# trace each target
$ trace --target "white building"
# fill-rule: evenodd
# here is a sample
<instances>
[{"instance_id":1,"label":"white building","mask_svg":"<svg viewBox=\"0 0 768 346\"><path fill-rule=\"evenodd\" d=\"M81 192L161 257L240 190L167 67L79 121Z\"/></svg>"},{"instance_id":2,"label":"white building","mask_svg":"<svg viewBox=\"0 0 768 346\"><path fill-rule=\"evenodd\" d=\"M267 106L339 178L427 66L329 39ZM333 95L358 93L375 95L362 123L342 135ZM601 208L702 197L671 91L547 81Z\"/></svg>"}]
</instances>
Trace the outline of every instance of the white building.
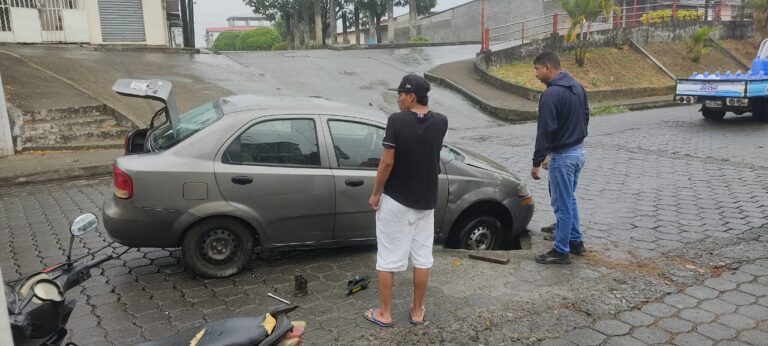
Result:
<instances>
[{"instance_id":1,"label":"white building","mask_svg":"<svg viewBox=\"0 0 768 346\"><path fill-rule=\"evenodd\" d=\"M161 0L0 0L0 42L35 43L61 43L122 44L167 45L169 37L165 6L165 1Z\"/></svg>"}]
</instances>

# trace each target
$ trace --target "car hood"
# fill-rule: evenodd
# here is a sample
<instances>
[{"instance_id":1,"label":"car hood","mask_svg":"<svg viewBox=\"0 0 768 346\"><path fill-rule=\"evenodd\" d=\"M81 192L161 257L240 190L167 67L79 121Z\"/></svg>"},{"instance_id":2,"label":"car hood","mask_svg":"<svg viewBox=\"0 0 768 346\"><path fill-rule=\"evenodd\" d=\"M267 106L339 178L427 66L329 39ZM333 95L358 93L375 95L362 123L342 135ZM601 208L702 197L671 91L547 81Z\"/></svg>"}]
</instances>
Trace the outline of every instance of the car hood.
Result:
<instances>
[{"instance_id":1,"label":"car hood","mask_svg":"<svg viewBox=\"0 0 768 346\"><path fill-rule=\"evenodd\" d=\"M519 181L519 177L505 166L482 155L469 150L457 147L453 145L449 145L450 148L460 153L464 157L462 162L470 166L489 171L496 173L514 177L515 179Z\"/></svg>"}]
</instances>

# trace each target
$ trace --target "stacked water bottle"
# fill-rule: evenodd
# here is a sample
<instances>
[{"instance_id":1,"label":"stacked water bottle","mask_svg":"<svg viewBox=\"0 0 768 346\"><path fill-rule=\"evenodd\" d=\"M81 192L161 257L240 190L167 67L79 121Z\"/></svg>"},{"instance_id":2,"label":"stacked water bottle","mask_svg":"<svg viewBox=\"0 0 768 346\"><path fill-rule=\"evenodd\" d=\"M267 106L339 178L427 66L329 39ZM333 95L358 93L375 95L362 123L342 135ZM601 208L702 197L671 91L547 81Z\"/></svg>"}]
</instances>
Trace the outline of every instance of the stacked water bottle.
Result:
<instances>
[{"instance_id":1,"label":"stacked water bottle","mask_svg":"<svg viewBox=\"0 0 768 346\"><path fill-rule=\"evenodd\" d=\"M760 79L768 79L768 74L765 72L768 71L768 59L761 59L757 58L752 61L752 68L745 73L740 70L736 71L736 73L731 73L731 71L727 71L722 74L718 71L712 74L707 72L701 73L693 72L690 79L717 80L737 80Z\"/></svg>"}]
</instances>

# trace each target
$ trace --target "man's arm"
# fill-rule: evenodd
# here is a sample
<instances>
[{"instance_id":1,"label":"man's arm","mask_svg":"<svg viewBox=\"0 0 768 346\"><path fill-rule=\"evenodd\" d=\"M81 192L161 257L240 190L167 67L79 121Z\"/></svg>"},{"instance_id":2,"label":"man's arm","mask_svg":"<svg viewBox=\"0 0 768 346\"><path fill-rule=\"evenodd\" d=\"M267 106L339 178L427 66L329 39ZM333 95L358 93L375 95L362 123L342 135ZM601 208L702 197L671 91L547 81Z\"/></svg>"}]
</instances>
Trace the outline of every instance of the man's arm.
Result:
<instances>
[{"instance_id":1,"label":"man's arm","mask_svg":"<svg viewBox=\"0 0 768 346\"><path fill-rule=\"evenodd\" d=\"M389 177L393 167L395 156L395 149L384 148L382 154L378 167L376 177L374 188L371 196L369 199L369 204L374 210L378 210L381 195L385 184Z\"/></svg>"},{"instance_id":2,"label":"man's arm","mask_svg":"<svg viewBox=\"0 0 768 346\"><path fill-rule=\"evenodd\" d=\"M552 143L553 134L557 127L557 123L556 110L554 104L547 98L543 95L539 105L539 115L537 127L537 132L534 155L533 156L533 167L539 167L549 153Z\"/></svg>"}]
</instances>

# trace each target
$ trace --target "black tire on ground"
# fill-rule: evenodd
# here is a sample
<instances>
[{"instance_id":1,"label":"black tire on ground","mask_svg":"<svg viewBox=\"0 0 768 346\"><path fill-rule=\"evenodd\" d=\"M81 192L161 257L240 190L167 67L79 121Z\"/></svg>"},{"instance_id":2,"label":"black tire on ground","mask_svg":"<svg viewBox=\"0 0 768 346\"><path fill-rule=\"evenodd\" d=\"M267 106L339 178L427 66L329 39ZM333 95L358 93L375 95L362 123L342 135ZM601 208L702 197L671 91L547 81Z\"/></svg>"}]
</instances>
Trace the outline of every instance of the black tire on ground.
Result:
<instances>
[{"instance_id":1,"label":"black tire on ground","mask_svg":"<svg viewBox=\"0 0 768 346\"><path fill-rule=\"evenodd\" d=\"M221 278L233 275L240 271L249 261L254 244L254 238L249 229L239 221L228 218L212 218L203 221L190 228L184 238L182 249L184 261L191 270L200 276L212 278Z\"/></svg>"},{"instance_id":2,"label":"black tire on ground","mask_svg":"<svg viewBox=\"0 0 768 346\"><path fill-rule=\"evenodd\" d=\"M724 118L726 112L723 110L716 110L708 108L702 108L701 112L704 117L705 118L711 120L720 120Z\"/></svg>"},{"instance_id":3,"label":"black tire on ground","mask_svg":"<svg viewBox=\"0 0 768 346\"><path fill-rule=\"evenodd\" d=\"M457 229L459 230L457 236L452 243L453 247L462 249L475 250L490 250L499 249L504 240L501 230L501 223L496 217L485 215L475 215L465 219Z\"/></svg>"},{"instance_id":4,"label":"black tire on ground","mask_svg":"<svg viewBox=\"0 0 768 346\"><path fill-rule=\"evenodd\" d=\"M757 121L764 122L768 122L768 102L766 101L759 101L761 102L756 102L753 106L753 113L752 111L753 116Z\"/></svg>"}]
</instances>

